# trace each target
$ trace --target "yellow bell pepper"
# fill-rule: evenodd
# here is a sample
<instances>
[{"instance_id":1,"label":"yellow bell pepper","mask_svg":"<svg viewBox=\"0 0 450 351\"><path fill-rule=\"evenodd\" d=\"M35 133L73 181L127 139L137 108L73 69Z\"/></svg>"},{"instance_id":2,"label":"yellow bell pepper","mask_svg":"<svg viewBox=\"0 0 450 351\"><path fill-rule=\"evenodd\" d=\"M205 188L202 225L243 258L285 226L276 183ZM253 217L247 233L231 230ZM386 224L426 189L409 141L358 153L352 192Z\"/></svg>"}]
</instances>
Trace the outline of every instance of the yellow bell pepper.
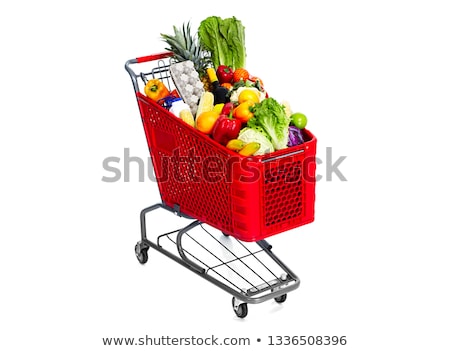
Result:
<instances>
[{"instance_id":1,"label":"yellow bell pepper","mask_svg":"<svg viewBox=\"0 0 450 351\"><path fill-rule=\"evenodd\" d=\"M158 79L150 79L146 84L144 88L144 93L145 91L146 96L155 101L157 101L168 96L170 93L169 91L162 81Z\"/></svg>"},{"instance_id":2,"label":"yellow bell pepper","mask_svg":"<svg viewBox=\"0 0 450 351\"><path fill-rule=\"evenodd\" d=\"M251 112L251 108L254 104L254 102L250 101L245 101L237 106L233 111L233 116L237 119L244 123L249 122L247 121L253 117L253 113Z\"/></svg>"}]
</instances>

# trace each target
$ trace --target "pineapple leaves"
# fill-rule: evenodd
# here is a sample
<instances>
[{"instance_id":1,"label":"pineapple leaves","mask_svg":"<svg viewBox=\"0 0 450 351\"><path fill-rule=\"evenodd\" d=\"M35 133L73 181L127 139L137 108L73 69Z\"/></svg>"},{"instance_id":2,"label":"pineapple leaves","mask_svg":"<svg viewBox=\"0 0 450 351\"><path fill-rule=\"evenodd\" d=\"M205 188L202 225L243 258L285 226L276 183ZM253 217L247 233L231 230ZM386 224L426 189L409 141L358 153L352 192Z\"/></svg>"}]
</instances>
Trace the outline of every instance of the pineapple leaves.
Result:
<instances>
[{"instance_id":1,"label":"pineapple leaves","mask_svg":"<svg viewBox=\"0 0 450 351\"><path fill-rule=\"evenodd\" d=\"M207 67L211 64L210 56L205 48L200 43L197 36L191 34L191 26L189 21L186 25L185 22L180 29L173 25L173 35L161 33L161 39L170 47L164 48L167 50L173 52L175 61L180 62L190 60L194 63L194 67L198 71L200 76L204 75Z\"/></svg>"}]
</instances>

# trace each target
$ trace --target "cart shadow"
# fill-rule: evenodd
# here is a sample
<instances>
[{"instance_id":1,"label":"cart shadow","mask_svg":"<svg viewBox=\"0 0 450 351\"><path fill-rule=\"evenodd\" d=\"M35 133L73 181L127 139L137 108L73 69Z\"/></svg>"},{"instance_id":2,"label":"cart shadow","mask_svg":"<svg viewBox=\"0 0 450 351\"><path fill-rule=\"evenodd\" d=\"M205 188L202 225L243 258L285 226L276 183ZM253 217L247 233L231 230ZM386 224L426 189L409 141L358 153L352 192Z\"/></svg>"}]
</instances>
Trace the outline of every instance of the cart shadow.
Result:
<instances>
[{"instance_id":1,"label":"cart shadow","mask_svg":"<svg viewBox=\"0 0 450 351\"><path fill-rule=\"evenodd\" d=\"M284 305L282 304L276 303L278 302L273 302L269 311L269 313L274 314L272 313L277 313L284 309Z\"/></svg>"},{"instance_id":2,"label":"cart shadow","mask_svg":"<svg viewBox=\"0 0 450 351\"><path fill-rule=\"evenodd\" d=\"M233 320L239 322L244 323L248 320L246 318L242 318L235 316L234 316Z\"/></svg>"}]
</instances>

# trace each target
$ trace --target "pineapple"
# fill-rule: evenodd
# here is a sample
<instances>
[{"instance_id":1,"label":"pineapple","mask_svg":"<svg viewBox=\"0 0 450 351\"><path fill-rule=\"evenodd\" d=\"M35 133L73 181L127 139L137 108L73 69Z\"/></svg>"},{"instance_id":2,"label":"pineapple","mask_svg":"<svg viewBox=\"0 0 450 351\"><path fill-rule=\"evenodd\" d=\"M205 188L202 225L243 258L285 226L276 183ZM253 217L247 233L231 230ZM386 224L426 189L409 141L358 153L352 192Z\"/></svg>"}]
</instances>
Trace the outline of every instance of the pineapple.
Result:
<instances>
[{"instance_id":1,"label":"pineapple","mask_svg":"<svg viewBox=\"0 0 450 351\"><path fill-rule=\"evenodd\" d=\"M190 22L183 24L182 28L173 27L174 31L174 35L162 34L161 35L162 40L168 44L170 47L165 49L174 53L173 57L176 62L182 62L190 59L194 64L194 67L198 73L201 80L203 82L205 91L211 91L212 87L211 83L205 70L212 65L209 52L200 44L197 36L193 36L191 33Z\"/></svg>"}]
</instances>

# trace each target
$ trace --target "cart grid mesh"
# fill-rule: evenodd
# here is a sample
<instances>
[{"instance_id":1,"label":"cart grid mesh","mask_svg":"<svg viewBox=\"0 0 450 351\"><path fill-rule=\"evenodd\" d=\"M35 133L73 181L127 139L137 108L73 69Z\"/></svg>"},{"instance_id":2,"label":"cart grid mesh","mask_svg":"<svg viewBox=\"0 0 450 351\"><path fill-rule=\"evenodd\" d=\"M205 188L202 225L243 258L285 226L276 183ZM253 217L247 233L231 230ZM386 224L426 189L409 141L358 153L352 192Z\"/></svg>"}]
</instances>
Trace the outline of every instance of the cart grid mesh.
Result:
<instances>
[{"instance_id":1,"label":"cart grid mesh","mask_svg":"<svg viewBox=\"0 0 450 351\"><path fill-rule=\"evenodd\" d=\"M277 275L274 271L274 268L269 266L268 262L264 262L265 249L253 243L244 243L230 236L225 241L220 239L219 235L224 238L223 233L216 234L214 228L207 229L205 225L201 223L199 230L191 232L185 233L183 247L185 254L205 268L205 273L216 277L240 293L243 293L249 296L257 295L269 289L275 289L280 286L289 284L292 280L284 270ZM165 238L176 247L176 236L179 230L175 230L167 233L163 234L158 237L158 246ZM240 252L239 254L229 248L234 245ZM209 238L209 247L205 242ZM256 248L248 248L253 244ZM249 263L248 260L252 260L252 264ZM201 235L201 240L197 237ZM199 253L204 255L200 257Z\"/></svg>"}]
</instances>

